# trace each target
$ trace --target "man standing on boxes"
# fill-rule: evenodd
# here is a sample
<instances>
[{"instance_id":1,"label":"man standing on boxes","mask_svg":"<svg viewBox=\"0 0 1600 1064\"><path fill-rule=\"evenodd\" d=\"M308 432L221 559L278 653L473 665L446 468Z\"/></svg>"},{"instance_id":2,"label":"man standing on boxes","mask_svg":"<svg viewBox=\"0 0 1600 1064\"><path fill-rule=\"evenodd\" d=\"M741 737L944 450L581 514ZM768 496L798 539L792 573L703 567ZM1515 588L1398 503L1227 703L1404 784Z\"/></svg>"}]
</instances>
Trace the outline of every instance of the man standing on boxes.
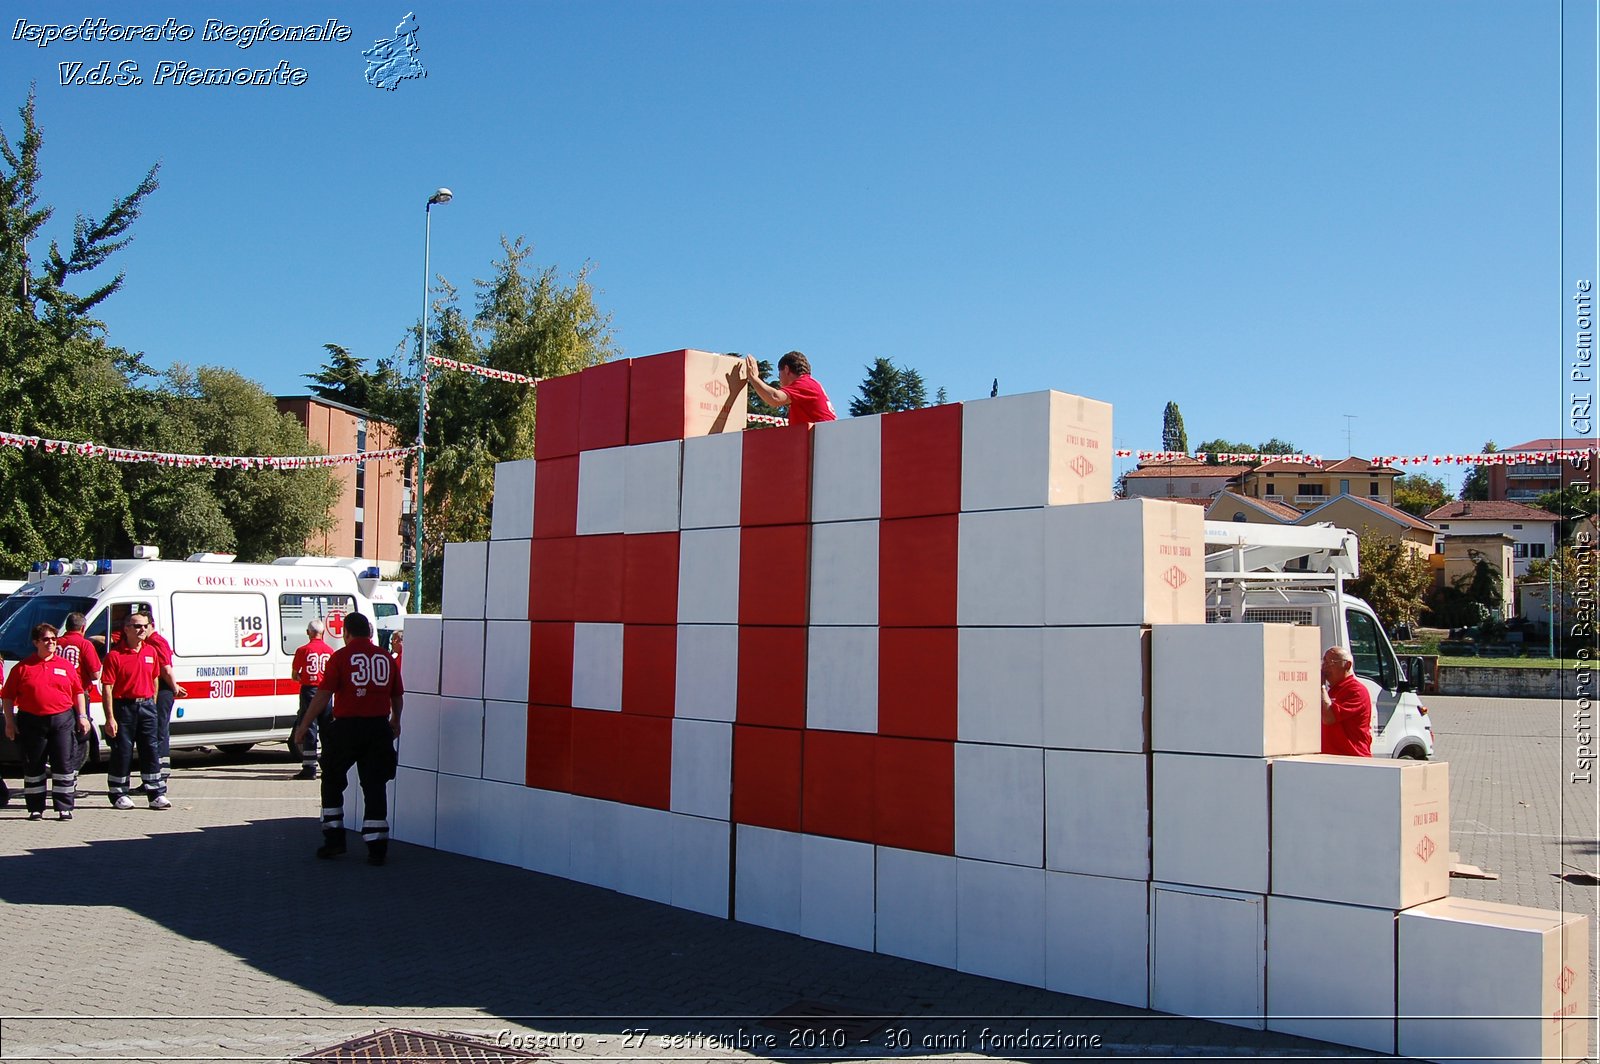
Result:
<instances>
[{"instance_id":1,"label":"man standing on boxes","mask_svg":"<svg viewBox=\"0 0 1600 1064\"><path fill-rule=\"evenodd\" d=\"M134 803L128 792L132 760L137 746L143 792L148 796L150 809L165 810L171 808L161 770L161 747L156 696L162 680L175 686L169 661L145 637L152 628L149 616L134 612L124 620L122 641L107 650L101 676L103 705L111 709L106 714L106 734L114 742L108 774L108 792L113 806L120 810L132 809Z\"/></svg>"},{"instance_id":2,"label":"man standing on boxes","mask_svg":"<svg viewBox=\"0 0 1600 1064\"><path fill-rule=\"evenodd\" d=\"M292 676L300 685L298 723L307 717L307 711L321 682L326 665L331 659L334 650L323 640L325 625L320 619L312 619L306 629L308 642L295 649L291 669ZM312 717L307 728L308 741L299 747L303 766L295 779L316 779L320 726L326 723L326 713L322 719Z\"/></svg>"},{"instance_id":3,"label":"man standing on boxes","mask_svg":"<svg viewBox=\"0 0 1600 1064\"><path fill-rule=\"evenodd\" d=\"M787 416L791 426L836 420L836 413L823 388L811 374L811 367L805 355L798 351L790 351L780 359L778 368L779 388L773 388L761 379L757 362L753 356L745 355L745 373L748 380L762 400L772 407L788 407Z\"/></svg>"},{"instance_id":4,"label":"man standing on boxes","mask_svg":"<svg viewBox=\"0 0 1600 1064\"><path fill-rule=\"evenodd\" d=\"M394 778L397 762L394 741L399 737L404 687L392 657L373 642L371 622L365 615L351 613L345 620L346 643L329 660L316 695L292 736L297 745L304 742L310 724L332 700L332 718L323 729L321 787L323 844L315 853L320 858L334 858L346 852L343 817L344 795L351 766L357 766L365 807L362 834L369 864L382 865L386 858L388 836L386 783Z\"/></svg>"},{"instance_id":5,"label":"man standing on boxes","mask_svg":"<svg viewBox=\"0 0 1600 1064\"><path fill-rule=\"evenodd\" d=\"M1352 656L1342 647L1336 646L1329 649L1324 656L1322 667L1322 753L1366 757L1371 757L1371 727L1373 706L1370 693L1355 675Z\"/></svg>"}]
</instances>

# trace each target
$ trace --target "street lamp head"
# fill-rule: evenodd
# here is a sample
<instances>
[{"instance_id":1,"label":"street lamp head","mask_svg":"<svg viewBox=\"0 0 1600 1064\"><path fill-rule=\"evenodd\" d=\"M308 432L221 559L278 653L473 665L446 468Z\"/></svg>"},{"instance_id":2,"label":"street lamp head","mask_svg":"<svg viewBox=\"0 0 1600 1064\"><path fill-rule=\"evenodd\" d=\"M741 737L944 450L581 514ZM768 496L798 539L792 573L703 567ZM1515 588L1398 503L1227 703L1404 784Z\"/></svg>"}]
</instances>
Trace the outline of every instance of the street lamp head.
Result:
<instances>
[{"instance_id":1,"label":"street lamp head","mask_svg":"<svg viewBox=\"0 0 1600 1064\"><path fill-rule=\"evenodd\" d=\"M441 187L433 195L427 202L429 206L446 203L452 200L453 194L450 189Z\"/></svg>"}]
</instances>

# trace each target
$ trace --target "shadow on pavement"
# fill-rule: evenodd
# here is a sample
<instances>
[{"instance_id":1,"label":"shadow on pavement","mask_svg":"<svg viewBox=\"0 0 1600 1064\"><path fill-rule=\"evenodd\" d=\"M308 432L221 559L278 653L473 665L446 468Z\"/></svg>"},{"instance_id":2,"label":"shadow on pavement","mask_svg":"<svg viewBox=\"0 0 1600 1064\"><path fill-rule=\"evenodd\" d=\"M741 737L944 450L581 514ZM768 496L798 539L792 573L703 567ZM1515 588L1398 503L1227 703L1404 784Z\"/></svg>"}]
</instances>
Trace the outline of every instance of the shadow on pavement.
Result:
<instances>
[{"instance_id":1,"label":"shadow on pavement","mask_svg":"<svg viewBox=\"0 0 1600 1064\"><path fill-rule=\"evenodd\" d=\"M1147 1012L990 980L699 915L510 867L395 843L387 867L367 867L357 840L345 858L319 862L312 853L320 838L311 817L300 816L111 841L92 841L0 858L0 904L77 907L102 931L116 928L95 910L120 908L190 939L212 944L271 977L324 997L336 1008L481 1010L520 1026L609 1037L616 1046L625 1030L651 1029L641 1056L684 1055L659 1043L665 1035L712 1040L769 1058L862 1059L863 1051L883 1057L953 1051L1037 1060L1054 1056L1046 1045L988 1051L979 1042L980 1031L1099 1037L1061 1054L1081 1059L1099 1052L1194 1051L1211 1057L1234 1046L1251 1055L1324 1056L1342 1053L1322 1043ZM849 1049L838 1051L835 1030L848 1032ZM800 1019L772 1020L781 1011Z\"/></svg>"}]
</instances>

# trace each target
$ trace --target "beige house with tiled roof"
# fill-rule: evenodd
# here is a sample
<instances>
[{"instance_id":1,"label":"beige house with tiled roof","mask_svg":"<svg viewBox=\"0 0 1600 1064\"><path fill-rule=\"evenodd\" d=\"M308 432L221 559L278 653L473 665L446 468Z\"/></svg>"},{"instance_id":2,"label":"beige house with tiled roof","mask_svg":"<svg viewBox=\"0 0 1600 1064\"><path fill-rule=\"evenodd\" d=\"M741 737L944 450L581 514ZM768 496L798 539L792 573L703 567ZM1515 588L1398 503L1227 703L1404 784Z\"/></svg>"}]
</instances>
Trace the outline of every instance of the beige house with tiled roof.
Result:
<instances>
[{"instance_id":1,"label":"beige house with tiled roof","mask_svg":"<svg viewBox=\"0 0 1600 1064\"><path fill-rule=\"evenodd\" d=\"M1324 466L1276 460L1266 462L1241 475L1238 494L1257 499L1290 505L1302 511L1309 511L1340 495L1349 495L1388 505L1393 503L1393 483L1402 473L1391 467L1376 465L1362 458L1349 458Z\"/></svg>"},{"instance_id":2,"label":"beige house with tiled roof","mask_svg":"<svg viewBox=\"0 0 1600 1064\"><path fill-rule=\"evenodd\" d=\"M1301 515L1296 523L1304 525L1326 522L1361 533L1365 531L1398 540L1417 556L1426 558L1435 552L1440 530L1435 525L1380 501L1351 494L1342 494Z\"/></svg>"},{"instance_id":3,"label":"beige house with tiled roof","mask_svg":"<svg viewBox=\"0 0 1600 1064\"><path fill-rule=\"evenodd\" d=\"M1504 535L1510 538L1515 576L1525 577L1532 559L1553 557L1560 521L1559 516L1539 508L1505 500L1456 500L1439 507L1429 513L1427 519L1437 525L1449 540L1461 535Z\"/></svg>"},{"instance_id":4,"label":"beige house with tiled roof","mask_svg":"<svg viewBox=\"0 0 1600 1064\"><path fill-rule=\"evenodd\" d=\"M1239 495L1231 491L1223 491L1207 509L1207 520L1244 523L1295 524L1303 513L1294 507L1281 503Z\"/></svg>"},{"instance_id":5,"label":"beige house with tiled roof","mask_svg":"<svg viewBox=\"0 0 1600 1064\"><path fill-rule=\"evenodd\" d=\"M1148 498L1198 500L1207 501L1215 498L1245 471L1243 466L1210 465L1193 458L1174 458L1144 463L1124 475L1124 490L1128 498Z\"/></svg>"}]
</instances>

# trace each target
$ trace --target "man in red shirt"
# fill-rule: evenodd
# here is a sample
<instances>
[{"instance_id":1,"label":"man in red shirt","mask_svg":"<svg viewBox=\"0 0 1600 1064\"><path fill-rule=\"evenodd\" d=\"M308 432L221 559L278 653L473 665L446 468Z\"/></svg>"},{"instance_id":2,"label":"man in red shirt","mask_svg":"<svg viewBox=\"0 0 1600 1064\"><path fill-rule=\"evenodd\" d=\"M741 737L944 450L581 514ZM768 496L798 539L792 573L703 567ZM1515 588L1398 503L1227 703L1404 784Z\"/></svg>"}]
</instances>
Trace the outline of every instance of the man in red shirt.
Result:
<instances>
[{"instance_id":1,"label":"man in red shirt","mask_svg":"<svg viewBox=\"0 0 1600 1064\"><path fill-rule=\"evenodd\" d=\"M775 389L760 378L759 368L754 356L745 355L745 368L746 378L762 400L771 406L788 408L787 416L790 426L804 425L836 420L836 413L823 388L811 374L811 367L805 355L798 351L790 351L781 358L778 365L779 387Z\"/></svg>"},{"instance_id":2,"label":"man in red shirt","mask_svg":"<svg viewBox=\"0 0 1600 1064\"><path fill-rule=\"evenodd\" d=\"M323 640L324 622L314 618L305 629L309 640L295 650L290 674L300 685L297 725L303 720L321 682L325 668L333 654L333 649ZM328 716L325 711L321 718L312 719L307 730L308 741L299 746L302 766L295 779L316 779L320 725L326 723Z\"/></svg>"},{"instance_id":3,"label":"man in red shirt","mask_svg":"<svg viewBox=\"0 0 1600 1064\"><path fill-rule=\"evenodd\" d=\"M98 649L83 633L86 626L85 615L75 611L67 616L64 623L65 630L58 638L58 654L76 665L83 690L87 693L98 690L102 665ZM71 733L73 741L72 763L75 771L80 770L89 752L88 733L73 729Z\"/></svg>"},{"instance_id":4,"label":"man in red shirt","mask_svg":"<svg viewBox=\"0 0 1600 1064\"><path fill-rule=\"evenodd\" d=\"M114 742L108 774L108 793L114 808L125 810L134 806L128 791L132 759L137 745L143 791L149 798L150 809L163 810L171 808L160 769L161 752L156 694L163 679L173 684L170 659L164 657L145 639L152 626L148 615L134 613L125 618L121 642L107 650L101 676L103 703L112 709L106 716L106 733Z\"/></svg>"},{"instance_id":5,"label":"man in red shirt","mask_svg":"<svg viewBox=\"0 0 1600 1064\"><path fill-rule=\"evenodd\" d=\"M334 858L346 852L343 818L344 795L351 766L357 767L366 810L361 834L366 844L368 864L382 865L386 858L389 833L386 785L395 775L397 763L394 741L400 736L403 693L401 678L391 656L372 641L372 625L366 616L354 612L345 618L345 644L330 659L315 697L293 734L294 743L303 743L310 724L332 700L332 718L324 728L321 783L323 844L316 852L319 858Z\"/></svg>"},{"instance_id":6,"label":"man in red shirt","mask_svg":"<svg viewBox=\"0 0 1600 1064\"><path fill-rule=\"evenodd\" d=\"M160 680L156 696L157 730L161 783L164 792L170 776L170 724L176 697L187 697L187 690L177 683L171 670L174 660L173 650L168 640L154 628L153 624L146 634L146 640L157 652L167 668Z\"/></svg>"},{"instance_id":7,"label":"man in red shirt","mask_svg":"<svg viewBox=\"0 0 1600 1064\"><path fill-rule=\"evenodd\" d=\"M35 653L12 668L0 688L0 711L3 715L6 739L19 743L24 761L24 796L30 820L42 820L45 804L45 775L47 762L51 777L50 797L60 820L72 820L76 794L76 767L72 764L73 742L70 734L77 729L86 735L89 725L86 701L76 666L58 653L57 628L48 624L39 624L31 632Z\"/></svg>"},{"instance_id":8,"label":"man in red shirt","mask_svg":"<svg viewBox=\"0 0 1600 1064\"><path fill-rule=\"evenodd\" d=\"M1371 757L1371 729L1373 706L1370 692L1355 675L1352 656L1342 647L1336 646L1329 649L1324 656L1322 667L1322 753L1366 757Z\"/></svg>"}]
</instances>

